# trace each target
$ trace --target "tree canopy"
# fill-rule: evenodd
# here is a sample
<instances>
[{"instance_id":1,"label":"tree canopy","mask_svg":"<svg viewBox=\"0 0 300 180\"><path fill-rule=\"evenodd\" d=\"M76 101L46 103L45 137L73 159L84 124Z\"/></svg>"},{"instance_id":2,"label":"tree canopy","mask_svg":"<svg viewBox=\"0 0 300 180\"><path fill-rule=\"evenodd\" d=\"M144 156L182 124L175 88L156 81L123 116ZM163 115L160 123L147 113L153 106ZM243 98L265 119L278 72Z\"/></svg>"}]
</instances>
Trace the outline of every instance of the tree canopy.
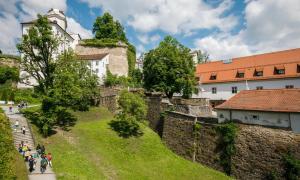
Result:
<instances>
[{"instance_id":1,"label":"tree canopy","mask_svg":"<svg viewBox=\"0 0 300 180\"><path fill-rule=\"evenodd\" d=\"M190 54L190 49L186 47L181 44L174 38L170 36L166 36L162 42L160 42L159 46L147 53L145 57L143 73L144 75L144 86L146 90L153 91L157 91L164 92L168 98L172 98L174 93L182 93L184 98L187 98L191 96L193 92L196 92L196 82L194 74L195 72L194 64L192 60L192 56Z\"/></svg>"},{"instance_id":2,"label":"tree canopy","mask_svg":"<svg viewBox=\"0 0 300 180\"><path fill-rule=\"evenodd\" d=\"M118 20L114 20L113 16L111 15L107 12L106 12L101 16L97 17L95 23L94 21L93 29L93 33L95 33L95 38L98 39L105 39L107 38L120 40L127 43L128 41L125 34L123 26L122 26Z\"/></svg>"},{"instance_id":3,"label":"tree canopy","mask_svg":"<svg viewBox=\"0 0 300 180\"><path fill-rule=\"evenodd\" d=\"M59 44L59 38L53 35L52 29L46 16L38 15L37 21L29 28L28 33L23 35L21 43L17 45L18 50L22 53L23 57L21 63L21 69L29 74L27 76L21 77L21 82L26 83L26 78L33 77L38 83L38 88L42 93L46 93L53 85L53 74L56 67L56 63L52 54L56 54Z\"/></svg>"},{"instance_id":4,"label":"tree canopy","mask_svg":"<svg viewBox=\"0 0 300 180\"><path fill-rule=\"evenodd\" d=\"M199 64L208 62L209 58L209 54L205 51L198 50L196 51L197 55L197 63Z\"/></svg>"}]
</instances>

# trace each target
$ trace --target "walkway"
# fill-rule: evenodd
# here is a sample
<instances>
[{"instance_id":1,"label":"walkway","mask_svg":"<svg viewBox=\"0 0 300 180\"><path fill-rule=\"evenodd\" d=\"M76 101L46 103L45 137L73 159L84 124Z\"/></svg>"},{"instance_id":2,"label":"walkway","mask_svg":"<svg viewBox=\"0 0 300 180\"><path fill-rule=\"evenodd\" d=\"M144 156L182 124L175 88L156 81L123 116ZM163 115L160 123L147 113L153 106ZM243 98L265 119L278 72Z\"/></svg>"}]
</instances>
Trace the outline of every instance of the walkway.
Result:
<instances>
[{"instance_id":1,"label":"walkway","mask_svg":"<svg viewBox=\"0 0 300 180\"><path fill-rule=\"evenodd\" d=\"M5 112L6 116L9 118L11 125L13 129L14 144L17 149L19 144L21 144L21 141L25 141L23 142L28 145L34 154L36 151L35 146L32 134L30 130L29 131L28 123L26 119L23 115L18 112L17 107L13 107L13 112L9 112L9 107L7 106L1 106L1 107ZM43 174L41 174L39 169L41 160L39 157L37 160L36 168L33 172L29 174L29 180L56 180L55 174L49 166L47 166L47 171ZM13 126L15 124L16 120L18 120L20 125L18 129L14 129ZM26 130L26 131L25 135L23 135L20 128L23 126L25 126ZM26 163L26 165L29 169L28 163Z\"/></svg>"}]
</instances>

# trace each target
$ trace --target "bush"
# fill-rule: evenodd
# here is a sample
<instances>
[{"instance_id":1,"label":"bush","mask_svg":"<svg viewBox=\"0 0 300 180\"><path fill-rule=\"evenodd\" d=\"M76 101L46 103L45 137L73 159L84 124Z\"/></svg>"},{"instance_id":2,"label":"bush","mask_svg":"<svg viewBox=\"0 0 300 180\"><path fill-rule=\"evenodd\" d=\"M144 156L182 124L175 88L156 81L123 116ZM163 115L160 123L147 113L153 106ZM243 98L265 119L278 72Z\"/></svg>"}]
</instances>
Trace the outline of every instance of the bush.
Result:
<instances>
[{"instance_id":1,"label":"bush","mask_svg":"<svg viewBox=\"0 0 300 180\"><path fill-rule=\"evenodd\" d=\"M144 121L146 116L147 111L147 107L143 98L136 94L131 93L127 91L122 91L119 98L118 103L120 108L120 112L115 116L115 120L113 120L110 124L111 128L115 131L121 136L126 138L132 136L139 136L143 134L140 128L139 123Z\"/></svg>"},{"instance_id":2,"label":"bush","mask_svg":"<svg viewBox=\"0 0 300 180\"><path fill-rule=\"evenodd\" d=\"M284 175L287 180L299 180L300 178L300 160L295 158L290 152L289 153L283 156L283 158L285 169L285 173Z\"/></svg>"},{"instance_id":3,"label":"bush","mask_svg":"<svg viewBox=\"0 0 300 180\"><path fill-rule=\"evenodd\" d=\"M0 84L4 84L6 81L10 80L14 82L17 82L19 79L19 72L18 68L15 67L3 66L1 67L0 68Z\"/></svg>"},{"instance_id":4,"label":"bush","mask_svg":"<svg viewBox=\"0 0 300 180\"><path fill-rule=\"evenodd\" d=\"M109 124L113 130L117 132L120 137L127 138L133 136L137 137L142 135L143 134L138 123L135 119L134 117L125 115L126 114L119 114L116 118L116 119L111 121Z\"/></svg>"}]
</instances>

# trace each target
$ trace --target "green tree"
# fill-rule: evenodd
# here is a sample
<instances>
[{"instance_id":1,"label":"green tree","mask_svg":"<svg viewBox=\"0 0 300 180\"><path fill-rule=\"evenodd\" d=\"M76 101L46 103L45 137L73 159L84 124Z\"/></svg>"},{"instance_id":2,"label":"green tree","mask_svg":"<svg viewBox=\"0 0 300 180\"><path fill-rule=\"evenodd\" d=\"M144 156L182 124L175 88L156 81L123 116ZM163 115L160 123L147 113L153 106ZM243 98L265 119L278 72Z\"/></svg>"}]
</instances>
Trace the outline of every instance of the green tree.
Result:
<instances>
[{"instance_id":1,"label":"green tree","mask_svg":"<svg viewBox=\"0 0 300 180\"><path fill-rule=\"evenodd\" d=\"M126 138L132 136L139 136L143 134L142 130L140 128L139 122L143 122L146 118L147 108L147 106L143 98L137 94L134 94L130 92L126 91L122 91L118 100L118 103L120 108L120 112L116 115L114 120L110 122L110 125L112 129L116 131L119 135Z\"/></svg>"},{"instance_id":2,"label":"green tree","mask_svg":"<svg viewBox=\"0 0 300 180\"><path fill-rule=\"evenodd\" d=\"M187 98L191 96L193 92L196 92L195 68L190 53L190 49L186 47L181 44L174 38L170 36L166 36L156 49L151 50L150 52L146 54L145 58L143 71L144 77L144 86L146 90L153 91L157 91L164 92L168 98L172 98L174 93L182 93L184 98Z\"/></svg>"},{"instance_id":3,"label":"green tree","mask_svg":"<svg viewBox=\"0 0 300 180\"><path fill-rule=\"evenodd\" d=\"M2 67L0 67L0 84L3 84L7 82L7 80L11 80L12 81L17 82L19 78L19 71L16 67L12 67L4 66Z\"/></svg>"},{"instance_id":4,"label":"green tree","mask_svg":"<svg viewBox=\"0 0 300 180\"><path fill-rule=\"evenodd\" d=\"M93 33L95 33L95 38L98 39L105 39L107 38L120 40L127 43L128 41L125 34L123 26L121 25L119 21L115 21L112 15L111 15L107 12L106 12L101 16L97 17L95 22L93 26Z\"/></svg>"},{"instance_id":5,"label":"green tree","mask_svg":"<svg viewBox=\"0 0 300 180\"><path fill-rule=\"evenodd\" d=\"M54 79L53 75L56 67L56 63L54 59L54 55L52 55L56 53L60 42L59 38L53 35L52 29L46 16L38 15L38 19L33 25L33 26L29 28L28 33L23 35L21 43L17 45L18 50L24 55L21 62L21 68L28 73L28 76L22 78L22 82L26 83L25 79L29 77L33 77L38 83L37 89L42 93L46 94L48 90L52 88Z\"/></svg>"},{"instance_id":6,"label":"green tree","mask_svg":"<svg viewBox=\"0 0 300 180\"><path fill-rule=\"evenodd\" d=\"M197 63L199 64L208 62L209 58L209 54L205 51L198 50L196 51L197 55Z\"/></svg>"}]
</instances>

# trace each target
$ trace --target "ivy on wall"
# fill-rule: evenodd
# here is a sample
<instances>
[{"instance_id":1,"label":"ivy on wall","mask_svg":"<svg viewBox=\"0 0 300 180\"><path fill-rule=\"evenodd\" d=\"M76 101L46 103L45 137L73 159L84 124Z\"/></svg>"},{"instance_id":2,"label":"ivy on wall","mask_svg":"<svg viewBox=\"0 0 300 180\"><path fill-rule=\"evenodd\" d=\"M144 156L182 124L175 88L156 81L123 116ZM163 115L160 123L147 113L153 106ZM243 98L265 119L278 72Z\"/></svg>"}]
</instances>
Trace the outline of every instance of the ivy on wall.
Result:
<instances>
[{"instance_id":1,"label":"ivy on wall","mask_svg":"<svg viewBox=\"0 0 300 180\"><path fill-rule=\"evenodd\" d=\"M216 129L220 136L218 147L219 147L221 151L220 156L220 163L223 168L224 172L228 175L230 175L232 171L232 156L235 154L236 150L235 145L235 141L237 134L238 130L237 126L233 122L229 122L216 127Z\"/></svg>"}]
</instances>

